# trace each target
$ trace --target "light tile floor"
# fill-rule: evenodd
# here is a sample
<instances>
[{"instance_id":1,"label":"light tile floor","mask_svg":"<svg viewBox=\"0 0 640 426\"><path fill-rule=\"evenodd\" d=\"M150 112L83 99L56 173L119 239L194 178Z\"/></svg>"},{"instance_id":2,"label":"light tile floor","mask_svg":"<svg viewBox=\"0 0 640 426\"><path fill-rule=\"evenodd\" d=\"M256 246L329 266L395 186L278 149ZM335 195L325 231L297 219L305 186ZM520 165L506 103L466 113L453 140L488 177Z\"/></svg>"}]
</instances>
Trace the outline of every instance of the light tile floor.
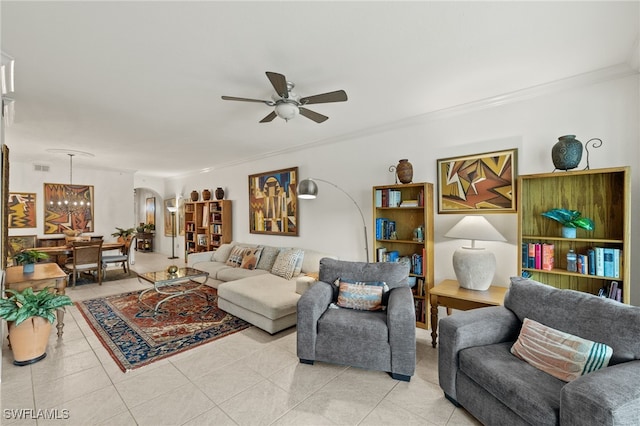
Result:
<instances>
[{"instance_id":1,"label":"light tile floor","mask_svg":"<svg viewBox=\"0 0 640 426\"><path fill-rule=\"evenodd\" d=\"M254 327L128 373L122 373L75 307L69 307L65 317L64 335L61 340L52 332L46 358L32 366L15 367L5 338L2 345L1 424L12 425L305 425L479 425L477 421L462 409L456 408L445 399L437 383L437 349L431 348L429 331L417 329L417 371L409 383L393 380L386 373L317 362L314 366L300 364L296 356L296 336L294 327L272 336ZM67 290L67 294L75 301L131 291L147 287L133 279L86 285ZM142 272L163 269L174 261L156 253L136 253L135 271ZM25 408L36 416L41 409L59 419L16 419L12 413Z\"/></svg>"}]
</instances>

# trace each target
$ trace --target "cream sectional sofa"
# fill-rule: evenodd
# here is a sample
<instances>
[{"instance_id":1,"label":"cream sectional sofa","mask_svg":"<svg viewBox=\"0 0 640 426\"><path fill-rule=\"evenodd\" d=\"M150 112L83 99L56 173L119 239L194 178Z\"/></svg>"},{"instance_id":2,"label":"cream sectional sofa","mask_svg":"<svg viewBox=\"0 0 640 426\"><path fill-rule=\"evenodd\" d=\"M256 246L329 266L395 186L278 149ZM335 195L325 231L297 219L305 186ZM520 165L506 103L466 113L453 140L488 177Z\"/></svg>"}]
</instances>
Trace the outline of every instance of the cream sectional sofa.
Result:
<instances>
[{"instance_id":1,"label":"cream sectional sofa","mask_svg":"<svg viewBox=\"0 0 640 426\"><path fill-rule=\"evenodd\" d=\"M335 256L318 252L313 250L301 249L303 255L299 273L288 280L271 272L272 264L258 261L256 269L246 269L226 264L235 247L254 248L263 247L263 253L277 253L291 248L272 247L233 242L223 245L215 251L188 254L187 265L210 273L207 283L218 290L218 307L223 310L244 320L272 334L296 324L297 318L297 303L300 296L316 279L306 274L318 272L320 259L326 257L336 259Z\"/></svg>"}]
</instances>

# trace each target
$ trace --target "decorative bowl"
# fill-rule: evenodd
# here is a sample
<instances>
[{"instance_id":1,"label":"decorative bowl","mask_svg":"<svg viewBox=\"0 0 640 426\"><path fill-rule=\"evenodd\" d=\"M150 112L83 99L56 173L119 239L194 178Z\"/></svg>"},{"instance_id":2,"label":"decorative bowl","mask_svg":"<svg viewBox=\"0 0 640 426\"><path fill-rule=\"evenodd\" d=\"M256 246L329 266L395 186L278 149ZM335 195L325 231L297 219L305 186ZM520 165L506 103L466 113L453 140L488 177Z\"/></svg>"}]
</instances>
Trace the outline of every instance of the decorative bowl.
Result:
<instances>
[{"instance_id":1,"label":"decorative bowl","mask_svg":"<svg viewBox=\"0 0 640 426\"><path fill-rule=\"evenodd\" d=\"M67 229L63 231L64 235L71 237L76 237L81 235L82 233L82 231L78 230Z\"/></svg>"}]
</instances>

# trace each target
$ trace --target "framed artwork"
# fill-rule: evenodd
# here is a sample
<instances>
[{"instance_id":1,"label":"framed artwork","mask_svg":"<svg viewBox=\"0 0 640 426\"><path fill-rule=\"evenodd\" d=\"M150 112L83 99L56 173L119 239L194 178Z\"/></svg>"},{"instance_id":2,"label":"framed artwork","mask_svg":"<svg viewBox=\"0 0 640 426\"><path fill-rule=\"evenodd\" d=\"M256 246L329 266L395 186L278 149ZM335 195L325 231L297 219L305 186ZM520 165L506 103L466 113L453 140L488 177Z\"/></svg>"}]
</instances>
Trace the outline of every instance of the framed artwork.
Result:
<instances>
[{"instance_id":1,"label":"framed artwork","mask_svg":"<svg viewBox=\"0 0 640 426\"><path fill-rule=\"evenodd\" d=\"M146 223L155 225L155 197L148 197L150 198L146 198L145 210L146 212Z\"/></svg>"},{"instance_id":2,"label":"framed artwork","mask_svg":"<svg viewBox=\"0 0 640 426\"><path fill-rule=\"evenodd\" d=\"M65 230L71 229L86 232L94 232L94 187L91 185L76 185L44 183L44 234L61 234ZM81 199L87 203L84 207L67 208L63 206L59 206L53 202L68 196Z\"/></svg>"},{"instance_id":3,"label":"framed artwork","mask_svg":"<svg viewBox=\"0 0 640 426\"><path fill-rule=\"evenodd\" d=\"M36 235L27 235L23 236L8 236L8 254L9 262L13 265L13 257L18 253L25 249L31 249L36 247L37 239Z\"/></svg>"},{"instance_id":4,"label":"framed artwork","mask_svg":"<svg viewBox=\"0 0 640 426\"><path fill-rule=\"evenodd\" d=\"M437 160L438 184L438 213L482 214L491 213L516 213L516 179L517 148L502 151L490 152L460 157L445 158Z\"/></svg>"},{"instance_id":5,"label":"framed artwork","mask_svg":"<svg viewBox=\"0 0 640 426\"><path fill-rule=\"evenodd\" d=\"M36 228L36 193L12 193L14 192L9 193L8 206L8 224L9 228Z\"/></svg>"},{"instance_id":6,"label":"framed artwork","mask_svg":"<svg viewBox=\"0 0 640 426\"><path fill-rule=\"evenodd\" d=\"M298 167L249 175L249 221L250 233L263 234L270 234L288 236L297 236L299 227L297 203L297 189Z\"/></svg>"},{"instance_id":7,"label":"framed artwork","mask_svg":"<svg viewBox=\"0 0 640 426\"><path fill-rule=\"evenodd\" d=\"M1 245L2 243L1 250L2 256L0 256L0 268L5 269L7 265L7 256L9 248L8 241L8 217L9 211L8 206L9 182L9 149L6 145L2 144L1 153L1 181L2 201L0 204L0 213Z\"/></svg>"}]
</instances>

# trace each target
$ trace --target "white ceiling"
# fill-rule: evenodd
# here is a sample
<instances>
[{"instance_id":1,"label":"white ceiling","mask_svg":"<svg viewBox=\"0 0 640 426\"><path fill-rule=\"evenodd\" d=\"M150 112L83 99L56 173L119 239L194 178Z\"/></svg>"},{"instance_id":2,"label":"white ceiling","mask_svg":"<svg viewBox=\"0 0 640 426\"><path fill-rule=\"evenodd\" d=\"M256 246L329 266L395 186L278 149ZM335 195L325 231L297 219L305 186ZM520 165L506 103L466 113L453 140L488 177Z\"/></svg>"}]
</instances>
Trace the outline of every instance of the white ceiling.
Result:
<instances>
[{"instance_id":1,"label":"white ceiling","mask_svg":"<svg viewBox=\"0 0 640 426\"><path fill-rule=\"evenodd\" d=\"M639 1L619 2L316 2L118 1L26 2L1 1L1 48L16 59L15 123L5 131L12 159L30 162L60 161L62 155L45 152L50 148L88 151L96 157L80 157L73 164L135 170L148 175L168 176L233 164L286 150L343 138L441 109L476 101L634 60L638 47L640 14ZM264 71L280 72L296 84L296 93L306 96L342 89L350 96L348 102L308 106L331 119L320 125L301 116L287 122L277 118L272 123L259 123L272 109L264 104L223 101L221 95L266 99L274 92Z\"/></svg>"}]
</instances>

